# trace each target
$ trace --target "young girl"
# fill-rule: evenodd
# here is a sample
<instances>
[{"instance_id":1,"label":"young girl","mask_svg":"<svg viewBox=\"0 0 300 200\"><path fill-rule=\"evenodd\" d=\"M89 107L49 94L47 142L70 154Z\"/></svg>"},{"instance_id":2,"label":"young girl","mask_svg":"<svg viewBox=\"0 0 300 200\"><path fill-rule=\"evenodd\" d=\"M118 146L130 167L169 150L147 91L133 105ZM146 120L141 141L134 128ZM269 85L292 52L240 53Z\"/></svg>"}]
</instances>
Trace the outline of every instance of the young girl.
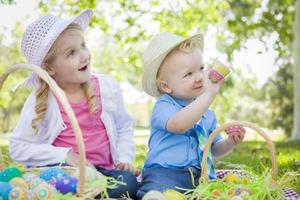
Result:
<instances>
[{"instance_id":1,"label":"young girl","mask_svg":"<svg viewBox=\"0 0 300 200\"><path fill-rule=\"evenodd\" d=\"M103 174L114 178L121 177L127 185L109 191L110 197L118 198L129 193L130 197L135 197L137 186L136 178L133 174L133 168L131 164L135 155L135 145L132 138L133 134L132 120L125 109L123 103L122 94L118 84L111 78L105 75L91 74L90 69L90 63L91 57L90 52L86 45L83 35L83 31L87 26L93 14L91 10L87 9L72 20L64 20L52 15L43 16L30 25L24 34L22 41L22 50L29 63L42 66L64 91L77 119L83 134L86 150L87 164L94 167ZM76 141L69 119L60 103L49 89L48 85L34 73L25 81L24 86L30 86L34 88L24 104L18 124L14 130L10 139L10 155L13 160L22 163L27 166L47 166L62 163L73 166L78 166L79 159Z\"/></svg>"},{"instance_id":2,"label":"young girl","mask_svg":"<svg viewBox=\"0 0 300 200\"><path fill-rule=\"evenodd\" d=\"M183 188L188 189L193 188L193 183L198 184L201 168L200 163L202 160L203 152L206 140L209 136L216 128L216 117L214 112L208 108L215 98L222 83L222 81L215 83L209 80L209 74L204 69L202 54L203 50L203 34L198 34L186 39L180 36L169 33L161 33L154 37L147 48L144 53L144 65L143 88L150 95L158 98L153 108L151 120L151 132L149 142L149 149L143 171L142 176L142 183L137 195L141 199L145 193L151 190L163 191L167 189L175 189L183 192L177 188ZM222 139L220 135L215 138L212 145L211 152L213 156L223 156L229 153L236 145L242 141L246 130L242 127L231 127L225 131L230 136L226 139ZM208 159L209 177L212 179L216 178L211 157ZM193 173L194 180L193 181L190 172Z\"/></svg>"}]
</instances>

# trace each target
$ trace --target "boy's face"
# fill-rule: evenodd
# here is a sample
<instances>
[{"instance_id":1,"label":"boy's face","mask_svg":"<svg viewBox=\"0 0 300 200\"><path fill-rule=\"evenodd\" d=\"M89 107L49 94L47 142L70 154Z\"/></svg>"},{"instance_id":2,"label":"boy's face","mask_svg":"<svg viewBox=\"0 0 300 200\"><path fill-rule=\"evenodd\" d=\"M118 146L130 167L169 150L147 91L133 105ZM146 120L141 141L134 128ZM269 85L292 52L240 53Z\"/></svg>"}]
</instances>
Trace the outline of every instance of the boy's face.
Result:
<instances>
[{"instance_id":1,"label":"boy's face","mask_svg":"<svg viewBox=\"0 0 300 200\"><path fill-rule=\"evenodd\" d=\"M56 46L55 46L57 53L52 63L47 66L49 74L57 81L60 86L68 87L68 85L80 84L88 81L90 76L90 54L89 50L86 46L83 36L80 31L69 31L59 36L56 42Z\"/></svg>"},{"instance_id":2,"label":"boy's face","mask_svg":"<svg viewBox=\"0 0 300 200\"><path fill-rule=\"evenodd\" d=\"M200 49L194 49L190 52L185 52L177 50L173 52L166 58L161 67L159 76L160 78L160 89L164 92L169 94L177 98L189 101L193 99L203 93L204 89L203 84L204 68L202 56Z\"/></svg>"}]
</instances>

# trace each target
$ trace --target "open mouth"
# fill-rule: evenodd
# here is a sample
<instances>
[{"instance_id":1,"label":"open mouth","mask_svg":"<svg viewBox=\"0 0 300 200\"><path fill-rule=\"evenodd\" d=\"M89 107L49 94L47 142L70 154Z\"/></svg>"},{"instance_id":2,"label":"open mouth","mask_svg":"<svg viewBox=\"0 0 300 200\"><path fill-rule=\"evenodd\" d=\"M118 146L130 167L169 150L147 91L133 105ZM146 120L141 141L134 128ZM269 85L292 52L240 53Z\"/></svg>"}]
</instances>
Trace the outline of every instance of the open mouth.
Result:
<instances>
[{"instance_id":1,"label":"open mouth","mask_svg":"<svg viewBox=\"0 0 300 200\"><path fill-rule=\"evenodd\" d=\"M88 67L88 65L86 65L81 68L77 70L79 71L85 71Z\"/></svg>"}]
</instances>

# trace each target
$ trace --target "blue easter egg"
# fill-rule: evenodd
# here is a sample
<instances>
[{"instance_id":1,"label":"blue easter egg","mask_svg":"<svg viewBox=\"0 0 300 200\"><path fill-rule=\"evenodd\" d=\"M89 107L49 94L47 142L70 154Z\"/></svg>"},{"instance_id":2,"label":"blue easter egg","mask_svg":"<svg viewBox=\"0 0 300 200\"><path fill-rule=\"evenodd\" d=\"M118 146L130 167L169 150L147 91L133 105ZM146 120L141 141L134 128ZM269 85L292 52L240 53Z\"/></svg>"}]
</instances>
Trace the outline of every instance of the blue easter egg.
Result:
<instances>
[{"instance_id":1,"label":"blue easter egg","mask_svg":"<svg viewBox=\"0 0 300 200\"><path fill-rule=\"evenodd\" d=\"M58 191L64 194L71 193L75 194L77 190L77 187L78 179L74 177L65 177L62 179L58 179L56 183L56 187L57 191Z\"/></svg>"},{"instance_id":2,"label":"blue easter egg","mask_svg":"<svg viewBox=\"0 0 300 200\"><path fill-rule=\"evenodd\" d=\"M48 181L52 179L60 179L66 176L68 176L68 174L63 170L59 168L51 168L41 171L40 176L40 178L46 181Z\"/></svg>"},{"instance_id":3,"label":"blue easter egg","mask_svg":"<svg viewBox=\"0 0 300 200\"><path fill-rule=\"evenodd\" d=\"M8 200L9 194L12 189L12 187L9 183L5 182L0 182L0 199L4 200Z\"/></svg>"}]
</instances>

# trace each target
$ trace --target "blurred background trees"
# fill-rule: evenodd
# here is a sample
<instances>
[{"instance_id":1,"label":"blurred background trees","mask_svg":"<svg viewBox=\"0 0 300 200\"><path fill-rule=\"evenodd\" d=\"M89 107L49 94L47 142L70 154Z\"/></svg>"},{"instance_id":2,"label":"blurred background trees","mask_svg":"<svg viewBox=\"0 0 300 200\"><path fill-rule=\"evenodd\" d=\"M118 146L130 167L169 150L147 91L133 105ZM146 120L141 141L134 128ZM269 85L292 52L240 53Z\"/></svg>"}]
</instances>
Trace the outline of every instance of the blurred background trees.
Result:
<instances>
[{"instance_id":1,"label":"blurred background trees","mask_svg":"<svg viewBox=\"0 0 300 200\"><path fill-rule=\"evenodd\" d=\"M92 51L93 61L93 66L96 71L110 74L123 83L123 87L133 86L137 91L141 91L141 78L143 69L142 62L142 53L150 39L159 32L168 31L186 36L190 35L199 31L206 33L205 40L207 47L216 51L206 51L205 58L207 63L217 57L231 65L235 70L222 89L221 93L212 106L216 113L220 124L233 119L250 121L271 129L281 128L287 136L291 136L293 125L293 110L294 106L293 97L293 43L294 38L292 26L295 12L295 2L291 0L230 0L226 1L218 0L149 0L145 1L133 0L129 1L121 0L98 1L94 0L85 1L81 0L56 0L46 1L40 0L36 3L38 15L42 15L49 12L66 18L81 11L85 8L92 8L96 16L92 19L90 31L87 33L89 38L88 43ZM28 92L27 90L17 90L17 94L13 94L9 88L23 80L28 73L18 73L7 81L6 88L2 89L0 95L0 132L9 132L14 125L19 111ZM0 31L0 73L12 64L26 61L20 51L20 44L21 36L26 27L17 22L12 33L12 43L4 45L5 38ZM273 50L276 55L273 63L269 63L272 68L272 74L262 74L269 79L261 83L256 76L260 66L254 69L239 57L239 52L249 51L249 40L261 44L261 48L255 49L257 56L255 62L263 67L265 53ZM152 105L154 100L141 93L136 93L137 100L127 106L134 117L137 126L148 126L148 122ZM2 0L0 4L14 4L16 1ZM216 40L215 46L210 46L210 40ZM237 62L241 66L236 66Z\"/></svg>"}]
</instances>

